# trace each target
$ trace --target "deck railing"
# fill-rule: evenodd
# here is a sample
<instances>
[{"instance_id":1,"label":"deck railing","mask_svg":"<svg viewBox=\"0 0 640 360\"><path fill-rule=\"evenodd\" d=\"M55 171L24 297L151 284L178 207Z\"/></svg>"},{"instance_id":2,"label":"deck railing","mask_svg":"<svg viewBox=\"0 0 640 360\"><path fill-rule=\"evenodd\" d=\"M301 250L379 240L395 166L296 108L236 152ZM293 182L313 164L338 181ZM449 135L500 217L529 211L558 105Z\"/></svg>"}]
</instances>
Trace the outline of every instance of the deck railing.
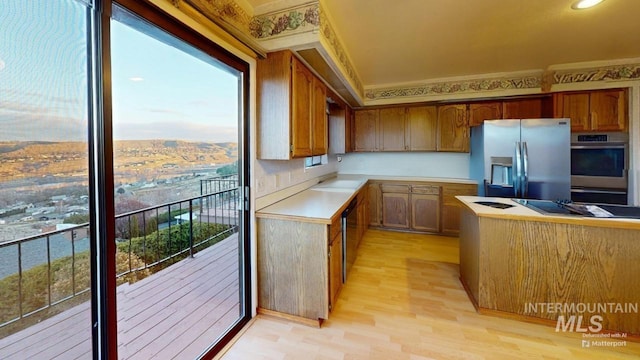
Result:
<instances>
[{"instance_id":1,"label":"deck railing","mask_svg":"<svg viewBox=\"0 0 640 360\"><path fill-rule=\"evenodd\" d=\"M120 283L138 280L181 259L190 256L238 231L239 192L236 179L221 178L205 180L207 185L201 186L202 190L216 190L211 192L204 192L199 196L130 212L116 216L117 266L116 273ZM31 237L0 243L0 328L86 293L90 290L89 223L85 223ZM29 290L38 289L37 293Z\"/></svg>"}]
</instances>

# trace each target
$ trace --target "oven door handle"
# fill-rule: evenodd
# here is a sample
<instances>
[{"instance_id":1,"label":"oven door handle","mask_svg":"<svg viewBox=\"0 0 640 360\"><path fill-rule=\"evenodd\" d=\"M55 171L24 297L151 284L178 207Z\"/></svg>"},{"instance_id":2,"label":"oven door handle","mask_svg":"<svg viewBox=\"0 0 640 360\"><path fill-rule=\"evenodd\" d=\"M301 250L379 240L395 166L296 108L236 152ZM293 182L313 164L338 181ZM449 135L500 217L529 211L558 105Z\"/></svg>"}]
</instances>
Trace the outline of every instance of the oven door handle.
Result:
<instances>
[{"instance_id":1,"label":"oven door handle","mask_svg":"<svg viewBox=\"0 0 640 360\"><path fill-rule=\"evenodd\" d=\"M573 188L572 187L571 192L578 193L590 193L605 194L609 194L624 195L628 193L625 191L604 190L592 189L579 189Z\"/></svg>"},{"instance_id":2,"label":"oven door handle","mask_svg":"<svg viewBox=\"0 0 640 360\"><path fill-rule=\"evenodd\" d=\"M591 149L595 150L608 149L626 149L627 144L612 144L606 145L602 144L592 145L586 145L580 144L578 145L572 144L570 149Z\"/></svg>"}]
</instances>

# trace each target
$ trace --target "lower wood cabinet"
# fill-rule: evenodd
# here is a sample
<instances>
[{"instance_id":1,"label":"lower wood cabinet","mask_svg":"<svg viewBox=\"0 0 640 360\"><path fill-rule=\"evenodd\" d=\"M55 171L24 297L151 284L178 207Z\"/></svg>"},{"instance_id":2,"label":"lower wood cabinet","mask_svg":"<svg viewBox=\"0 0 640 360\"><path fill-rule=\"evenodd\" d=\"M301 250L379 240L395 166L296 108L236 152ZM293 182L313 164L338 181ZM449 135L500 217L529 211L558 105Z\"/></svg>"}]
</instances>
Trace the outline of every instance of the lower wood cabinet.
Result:
<instances>
[{"instance_id":1,"label":"lower wood cabinet","mask_svg":"<svg viewBox=\"0 0 640 360\"><path fill-rule=\"evenodd\" d=\"M438 233L446 235L458 236L459 230L461 205L455 197L457 195L477 195L477 188L476 184L467 184L432 182L410 182L384 181L371 181L369 185L369 227L428 233Z\"/></svg>"},{"instance_id":2,"label":"lower wood cabinet","mask_svg":"<svg viewBox=\"0 0 640 360\"><path fill-rule=\"evenodd\" d=\"M449 184L444 186L443 185L442 198L442 211L441 232L446 235L457 236L459 235L461 210L463 205L454 196L463 195L472 196L477 195L477 186L468 184Z\"/></svg>"},{"instance_id":3,"label":"lower wood cabinet","mask_svg":"<svg viewBox=\"0 0 640 360\"><path fill-rule=\"evenodd\" d=\"M342 285L343 259L342 226L342 215L339 211L331 220L330 224L322 223L315 219L304 221L297 219L286 219L281 216L271 217L261 215L256 218L257 234L258 312L279 316L319 326L322 319L327 319L338 298ZM365 187L356 194L357 204L357 243L368 227L369 215L369 189Z\"/></svg>"},{"instance_id":4,"label":"lower wood cabinet","mask_svg":"<svg viewBox=\"0 0 640 360\"><path fill-rule=\"evenodd\" d=\"M431 185L413 185L410 199L411 207L411 229L418 231L432 232L436 233L440 231L440 187Z\"/></svg>"},{"instance_id":5,"label":"lower wood cabinet","mask_svg":"<svg viewBox=\"0 0 640 360\"><path fill-rule=\"evenodd\" d=\"M390 228L409 229L409 185L401 185L381 184L382 202L382 225L385 227Z\"/></svg>"},{"instance_id":6,"label":"lower wood cabinet","mask_svg":"<svg viewBox=\"0 0 640 360\"><path fill-rule=\"evenodd\" d=\"M334 237L330 240L329 249L328 261L329 275L329 310L332 310L337 300L338 295L342 287L343 249L341 222L341 217L337 215L337 218L333 219L330 228L330 237Z\"/></svg>"}]
</instances>

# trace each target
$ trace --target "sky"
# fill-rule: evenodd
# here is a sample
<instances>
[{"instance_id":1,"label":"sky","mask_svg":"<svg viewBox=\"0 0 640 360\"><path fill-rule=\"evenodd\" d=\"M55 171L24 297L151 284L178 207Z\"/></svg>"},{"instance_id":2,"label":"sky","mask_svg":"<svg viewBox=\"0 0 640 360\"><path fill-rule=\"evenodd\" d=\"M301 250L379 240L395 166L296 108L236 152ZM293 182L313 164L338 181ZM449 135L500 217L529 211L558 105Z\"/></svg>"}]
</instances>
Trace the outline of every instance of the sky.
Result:
<instances>
[{"instance_id":1,"label":"sky","mask_svg":"<svg viewBox=\"0 0 640 360\"><path fill-rule=\"evenodd\" d=\"M87 141L87 74L86 15L82 4L75 0L0 0L0 141ZM113 19L111 27L113 108L114 140L170 139L211 142L238 142L238 77L219 67L214 66L152 38Z\"/></svg>"}]
</instances>

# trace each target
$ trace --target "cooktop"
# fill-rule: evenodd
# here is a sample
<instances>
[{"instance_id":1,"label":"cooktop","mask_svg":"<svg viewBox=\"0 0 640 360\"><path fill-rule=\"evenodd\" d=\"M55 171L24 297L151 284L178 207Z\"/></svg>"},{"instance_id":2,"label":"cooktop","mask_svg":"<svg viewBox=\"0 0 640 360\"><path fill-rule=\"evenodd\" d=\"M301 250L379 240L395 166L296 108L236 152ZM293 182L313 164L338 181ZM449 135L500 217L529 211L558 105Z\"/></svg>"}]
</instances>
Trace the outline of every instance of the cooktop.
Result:
<instances>
[{"instance_id":1,"label":"cooktop","mask_svg":"<svg viewBox=\"0 0 640 360\"><path fill-rule=\"evenodd\" d=\"M627 206L623 205L597 204L581 203L566 201L532 200L528 199L511 199L515 202L546 215L551 214L584 216L591 217L602 217L625 218L640 219L640 207Z\"/></svg>"}]
</instances>

